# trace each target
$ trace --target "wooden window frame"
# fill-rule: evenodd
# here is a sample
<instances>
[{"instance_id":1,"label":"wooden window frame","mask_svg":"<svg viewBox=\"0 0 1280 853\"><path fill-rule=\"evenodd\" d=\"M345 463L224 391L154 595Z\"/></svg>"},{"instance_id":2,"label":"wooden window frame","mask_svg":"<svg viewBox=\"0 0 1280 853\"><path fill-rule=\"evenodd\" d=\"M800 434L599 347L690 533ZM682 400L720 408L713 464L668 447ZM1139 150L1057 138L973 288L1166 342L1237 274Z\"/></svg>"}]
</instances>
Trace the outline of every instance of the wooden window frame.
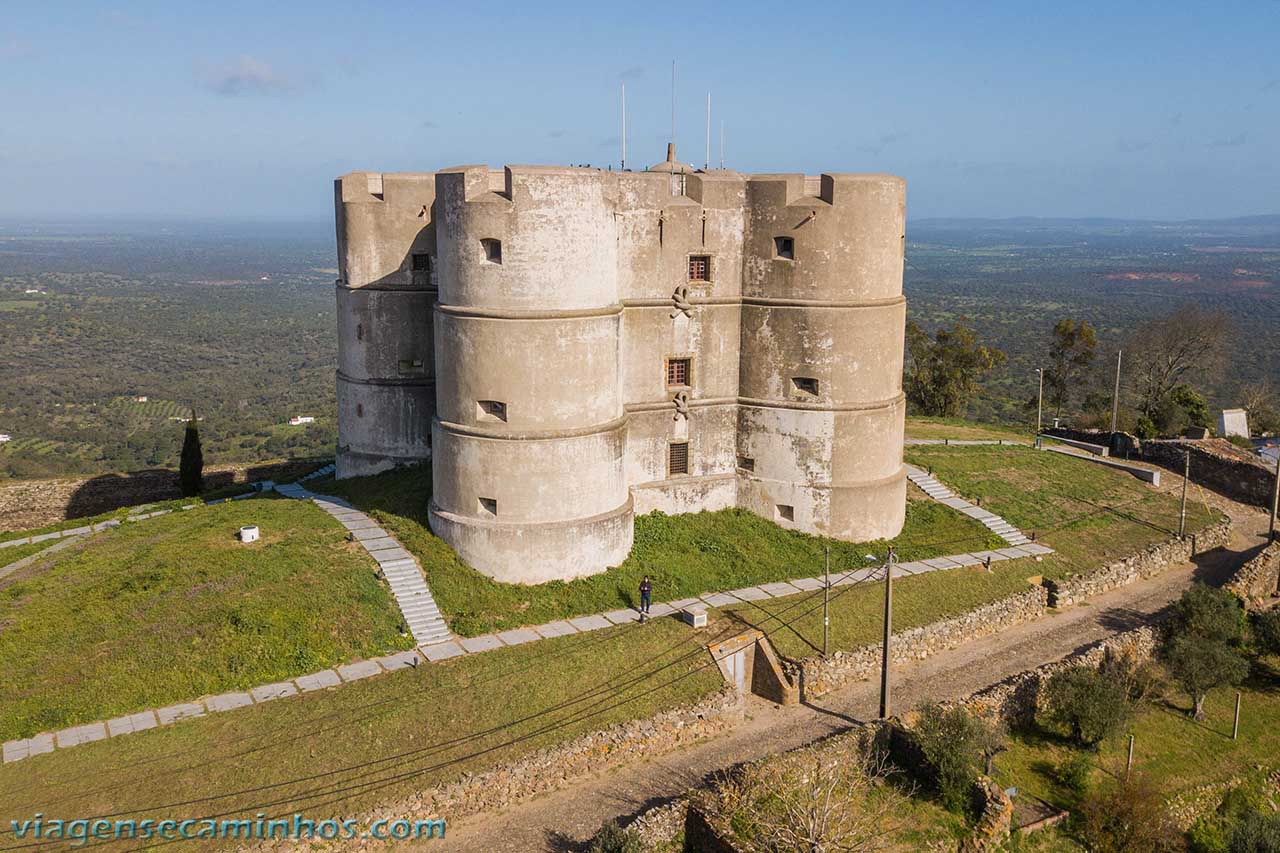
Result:
<instances>
[{"instance_id":1,"label":"wooden window frame","mask_svg":"<svg viewBox=\"0 0 1280 853\"><path fill-rule=\"evenodd\" d=\"M667 389L688 389L693 387L693 357L688 355L669 356L664 359L664 384ZM684 362L684 383L675 383L671 382L673 364Z\"/></svg>"},{"instance_id":2,"label":"wooden window frame","mask_svg":"<svg viewBox=\"0 0 1280 853\"><path fill-rule=\"evenodd\" d=\"M687 266L686 270L688 282L701 284L712 282L713 268L713 260L711 254L689 254L687 261ZM704 277L700 278L694 278L694 266L696 261L703 261L704 269Z\"/></svg>"}]
</instances>

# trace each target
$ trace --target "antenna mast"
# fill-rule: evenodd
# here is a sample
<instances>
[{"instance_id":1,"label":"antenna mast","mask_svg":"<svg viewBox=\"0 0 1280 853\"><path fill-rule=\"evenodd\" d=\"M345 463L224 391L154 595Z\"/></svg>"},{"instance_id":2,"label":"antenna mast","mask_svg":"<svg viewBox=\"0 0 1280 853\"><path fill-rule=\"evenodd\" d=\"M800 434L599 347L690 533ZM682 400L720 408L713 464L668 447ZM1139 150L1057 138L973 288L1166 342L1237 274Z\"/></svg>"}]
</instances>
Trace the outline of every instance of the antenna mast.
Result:
<instances>
[{"instance_id":1,"label":"antenna mast","mask_svg":"<svg viewBox=\"0 0 1280 853\"><path fill-rule=\"evenodd\" d=\"M709 92L707 98L706 135L706 158L704 162L704 171L709 170L711 133L711 93Z\"/></svg>"},{"instance_id":2,"label":"antenna mast","mask_svg":"<svg viewBox=\"0 0 1280 853\"><path fill-rule=\"evenodd\" d=\"M725 129L725 124L723 119L720 126L720 169L724 170L724 151Z\"/></svg>"},{"instance_id":3,"label":"antenna mast","mask_svg":"<svg viewBox=\"0 0 1280 853\"><path fill-rule=\"evenodd\" d=\"M621 139L621 170L625 171L626 153L626 118L625 95L625 81L621 85L621 124L622 128Z\"/></svg>"},{"instance_id":4,"label":"antenna mast","mask_svg":"<svg viewBox=\"0 0 1280 853\"><path fill-rule=\"evenodd\" d=\"M676 61L672 60L671 91L671 127L670 141L673 147L676 140L676 116L675 112L676 74Z\"/></svg>"}]
</instances>

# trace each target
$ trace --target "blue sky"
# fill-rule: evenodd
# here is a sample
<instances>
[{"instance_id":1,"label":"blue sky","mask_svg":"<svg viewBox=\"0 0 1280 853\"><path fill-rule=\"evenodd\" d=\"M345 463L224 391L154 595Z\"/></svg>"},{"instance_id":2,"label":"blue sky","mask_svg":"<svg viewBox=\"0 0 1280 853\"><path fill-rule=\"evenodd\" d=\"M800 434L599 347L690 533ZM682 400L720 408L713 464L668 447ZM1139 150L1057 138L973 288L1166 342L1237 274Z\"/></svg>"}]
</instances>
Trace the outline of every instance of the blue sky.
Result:
<instances>
[{"instance_id":1,"label":"blue sky","mask_svg":"<svg viewBox=\"0 0 1280 853\"><path fill-rule=\"evenodd\" d=\"M7 1L0 22L0 171L0 217L326 218L332 210L331 178L351 169L426 170L464 163L615 163L619 156L618 87L626 80L632 165L662 160L670 122L670 61L678 61L677 135L682 160L703 162L706 96L713 92L713 127L726 122L726 165L746 171L887 171L908 178L909 216L1097 216L1183 218L1280 213L1280 3L777 3L541 3L121 2L106 4Z\"/></svg>"}]
</instances>

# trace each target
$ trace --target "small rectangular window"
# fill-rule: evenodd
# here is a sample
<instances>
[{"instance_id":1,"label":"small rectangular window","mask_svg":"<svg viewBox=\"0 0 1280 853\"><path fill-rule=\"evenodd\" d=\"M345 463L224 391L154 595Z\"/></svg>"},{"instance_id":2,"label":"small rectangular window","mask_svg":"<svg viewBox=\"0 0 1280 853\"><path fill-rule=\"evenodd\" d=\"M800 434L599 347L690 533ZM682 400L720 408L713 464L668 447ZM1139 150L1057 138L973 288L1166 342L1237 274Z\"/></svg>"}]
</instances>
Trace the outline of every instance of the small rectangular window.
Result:
<instances>
[{"instance_id":1,"label":"small rectangular window","mask_svg":"<svg viewBox=\"0 0 1280 853\"><path fill-rule=\"evenodd\" d=\"M693 255L689 257L688 278L689 281L704 282L710 281L710 265L711 261L710 256L704 255Z\"/></svg>"},{"instance_id":2,"label":"small rectangular window","mask_svg":"<svg viewBox=\"0 0 1280 853\"><path fill-rule=\"evenodd\" d=\"M666 383L668 388L675 387L692 387L691 358L672 358L667 360L666 369Z\"/></svg>"},{"instance_id":3,"label":"small rectangular window","mask_svg":"<svg viewBox=\"0 0 1280 853\"><path fill-rule=\"evenodd\" d=\"M669 444L668 475L689 474L689 442L674 442Z\"/></svg>"},{"instance_id":4,"label":"small rectangular window","mask_svg":"<svg viewBox=\"0 0 1280 853\"><path fill-rule=\"evenodd\" d=\"M411 257L411 269L415 272L430 272L431 266L431 255L424 253L414 253Z\"/></svg>"},{"instance_id":5,"label":"small rectangular window","mask_svg":"<svg viewBox=\"0 0 1280 853\"><path fill-rule=\"evenodd\" d=\"M477 402L477 416L479 420L486 421L507 421L507 407L504 402L491 400L481 400Z\"/></svg>"},{"instance_id":6,"label":"small rectangular window","mask_svg":"<svg viewBox=\"0 0 1280 853\"><path fill-rule=\"evenodd\" d=\"M744 456L737 456L737 467L740 469L751 472L755 471L755 462L752 457Z\"/></svg>"},{"instance_id":7,"label":"small rectangular window","mask_svg":"<svg viewBox=\"0 0 1280 853\"><path fill-rule=\"evenodd\" d=\"M794 522L794 508L792 505L776 504L776 519L783 521Z\"/></svg>"},{"instance_id":8,"label":"small rectangular window","mask_svg":"<svg viewBox=\"0 0 1280 853\"><path fill-rule=\"evenodd\" d=\"M480 497L478 500L479 513L483 516L496 517L497 511L497 500L492 498Z\"/></svg>"},{"instance_id":9,"label":"small rectangular window","mask_svg":"<svg viewBox=\"0 0 1280 853\"><path fill-rule=\"evenodd\" d=\"M502 245L500 240L489 238L480 240L486 261L499 264L502 263Z\"/></svg>"},{"instance_id":10,"label":"small rectangular window","mask_svg":"<svg viewBox=\"0 0 1280 853\"><path fill-rule=\"evenodd\" d=\"M774 238L775 246L775 257L781 259L794 260L794 239L786 236L778 236Z\"/></svg>"},{"instance_id":11,"label":"small rectangular window","mask_svg":"<svg viewBox=\"0 0 1280 853\"><path fill-rule=\"evenodd\" d=\"M819 383L816 378L808 377L792 377L793 388L797 394L806 397L817 397L819 393Z\"/></svg>"},{"instance_id":12,"label":"small rectangular window","mask_svg":"<svg viewBox=\"0 0 1280 853\"><path fill-rule=\"evenodd\" d=\"M400 359L398 365L399 374L403 376L420 376L424 374L424 365L422 360L414 359Z\"/></svg>"}]
</instances>

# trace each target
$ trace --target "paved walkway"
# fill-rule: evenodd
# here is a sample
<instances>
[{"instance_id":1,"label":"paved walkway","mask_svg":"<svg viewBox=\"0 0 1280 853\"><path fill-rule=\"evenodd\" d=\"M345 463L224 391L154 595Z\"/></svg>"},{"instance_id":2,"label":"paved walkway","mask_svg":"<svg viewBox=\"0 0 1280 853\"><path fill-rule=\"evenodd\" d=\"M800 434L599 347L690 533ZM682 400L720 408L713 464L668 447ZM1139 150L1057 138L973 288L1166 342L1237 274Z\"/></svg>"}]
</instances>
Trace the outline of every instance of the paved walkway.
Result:
<instances>
[{"instance_id":1,"label":"paved walkway","mask_svg":"<svg viewBox=\"0 0 1280 853\"><path fill-rule=\"evenodd\" d=\"M3 744L0 758L7 763L50 751L224 711L327 688L421 664L561 636L604 629L640 620L635 609L621 609L469 638L454 638L436 607L416 558L374 521L341 498L311 492L298 483L274 486L284 496L313 502L343 525L378 563L390 585L418 647L413 650L340 666L292 679L61 730ZM920 475L927 479L929 496L979 520L1011 542L1011 547L894 564L894 578L1006 560L1052 554L1053 549L1030 541L997 516L961 500L927 474L908 466L909 476ZM715 608L818 591L826 585L822 577L807 577L654 604L649 615L653 618L672 615L692 605ZM832 586L842 586L866 581L882 569L878 566L870 566L833 577ZM1012 544L1020 536L1022 544ZM1000 533L1006 527L1013 533Z\"/></svg>"},{"instance_id":2,"label":"paved walkway","mask_svg":"<svg viewBox=\"0 0 1280 853\"><path fill-rule=\"evenodd\" d=\"M927 472L908 464L906 467L910 481L922 489L931 498L977 520L1013 546L1025 546L1032 543L1028 536L1001 517L959 497Z\"/></svg>"}]
</instances>

